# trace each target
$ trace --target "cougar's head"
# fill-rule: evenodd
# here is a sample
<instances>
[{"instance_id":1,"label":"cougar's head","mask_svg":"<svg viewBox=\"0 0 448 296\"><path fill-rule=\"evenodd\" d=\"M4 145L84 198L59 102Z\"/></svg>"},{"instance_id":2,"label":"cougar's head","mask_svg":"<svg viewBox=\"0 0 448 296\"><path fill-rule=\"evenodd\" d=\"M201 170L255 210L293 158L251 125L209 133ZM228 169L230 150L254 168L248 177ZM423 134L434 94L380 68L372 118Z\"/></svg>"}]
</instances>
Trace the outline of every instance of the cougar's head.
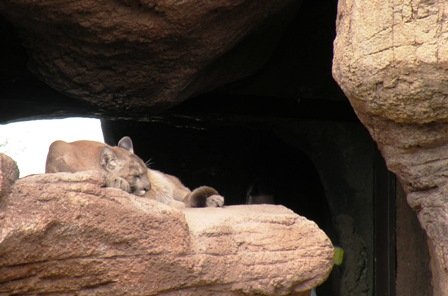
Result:
<instances>
[{"instance_id":1,"label":"cougar's head","mask_svg":"<svg viewBox=\"0 0 448 296\"><path fill-rule=\"evenodd\" d=\"M132 140L128 137L123 137L116 147L105 147L102 153L102 165L105 170L117 177L123 178L129 183L131 192L130 193L140 196L145 195L147 191L149 191L151 187L147 173L148 169L143 161L138 156L134 154Z\"/></svg>"}]
</instances>

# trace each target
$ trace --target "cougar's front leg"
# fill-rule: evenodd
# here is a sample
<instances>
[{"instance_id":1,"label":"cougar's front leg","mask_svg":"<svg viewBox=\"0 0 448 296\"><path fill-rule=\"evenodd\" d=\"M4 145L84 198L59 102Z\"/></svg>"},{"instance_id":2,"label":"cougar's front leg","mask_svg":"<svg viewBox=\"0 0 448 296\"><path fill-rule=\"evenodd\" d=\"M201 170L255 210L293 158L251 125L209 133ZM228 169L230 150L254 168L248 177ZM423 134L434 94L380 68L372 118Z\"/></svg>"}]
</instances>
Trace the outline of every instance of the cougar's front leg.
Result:
<instances>
[{"instance_id":1,"label":"cougar's front leg","mask_svg":"<svg viewBox=\"0 0 448 296\"><path fill-rule=\"evenodd\" d=\"M125 179L121 177L111 176L106 176L106 186L120 189L129 193L131 193L131 187L129 183Z\"/></svg>"}]
</instances>

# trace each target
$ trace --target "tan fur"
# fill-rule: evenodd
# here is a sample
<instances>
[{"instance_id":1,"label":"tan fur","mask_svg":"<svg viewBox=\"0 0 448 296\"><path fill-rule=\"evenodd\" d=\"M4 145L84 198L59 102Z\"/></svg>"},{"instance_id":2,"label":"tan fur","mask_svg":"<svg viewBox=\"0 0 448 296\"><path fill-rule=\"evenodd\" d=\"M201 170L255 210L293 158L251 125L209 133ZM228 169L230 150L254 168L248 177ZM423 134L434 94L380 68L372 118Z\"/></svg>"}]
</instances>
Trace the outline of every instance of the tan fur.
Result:
<instances>
[{"instance_id":1,"label":"tan fur","mask_svg":"<svg viewBox=\"0 0 448 296\"><path fill-rule=\"evenodd\" d=\"M156 170L148 169L148 178L151 184L151 189L147 192L146 196L150 198L171 206L178 208L191 207L222 207L224 204L224 199L214 188L207 186L201 186L192 191L188 188L176 177Z\"/></svg>"},{"instance_id":2,"label":"tan fur","mask_svg":"<svg viewBox=\"0 0 448 296\"><path fill-rule=\"evenodd\" d=\"M48 152L46 164L46 173L69 172L75 172L92 170L104 172L106 178L107 186L119 188L133 194L141 196L145 195L150 188L150 185L147 174L147 168L144 162L137 156L133 153L132 142L129 137L125 137L120 141L119 146L113 147L99 142L89 141L77 141L69 143L62 141L56 141L51 144Z\"/></svg>"}]
</instances>

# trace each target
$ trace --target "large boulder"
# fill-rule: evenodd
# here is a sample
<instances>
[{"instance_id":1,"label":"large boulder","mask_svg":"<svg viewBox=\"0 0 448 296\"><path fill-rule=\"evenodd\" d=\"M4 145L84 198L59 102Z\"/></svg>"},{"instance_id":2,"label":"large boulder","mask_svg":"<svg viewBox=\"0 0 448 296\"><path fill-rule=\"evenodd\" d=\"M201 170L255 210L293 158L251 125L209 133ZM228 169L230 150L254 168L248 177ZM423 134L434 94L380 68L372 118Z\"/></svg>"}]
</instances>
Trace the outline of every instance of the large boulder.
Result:
<instances>
[{"instance_id":1,"label":"large boulder","mask_svg":"<svg viewBox=\"0 0 448 296\"><path fill-rule=\"evenodd\" d=\"M448 75L448 28L444 17L448 8L448 2L441 0L411 2L403 2L375 0L368 1L340 0L338 5L337 35L334 45L334 54L333 75L349 99L359 117L369 130L381 150L389 168L396 173L407 193L408 202L416 211L421 224L428 235L432 266L434 295L448 295L448 113L448 85L445 80Z\"/></svg>"},{"instance_id":2,"label":"large boulder","mask_svg":"<svg viewBox=\"0 0 448 296\"><path fill-rule=\"evenodd\" d=\"M252 0L181 1L159 0L150 1L130 0L101 0L61 1L5 0L0 2L0 11L19 31L28 53L28 66L36 76L55 89L70 96L87 101L100 109L135 115L143 110L156 111L174 105L194 95L251 74L263 64L275 46L281 31L301 1L293 0Z\"/></svg>"},{"instance_id":3,"label":"large boulder","mask_svg":"<svg viewBox=\"0 0 448 296\"><path fill-rule=\"evenodd\" d=\"M178 210L152 200L134 196L113 188L104 188L105 181L103 177L94 173L84 172L75 174L63 173L30 176L16 181L11 193L0 201L0 294L121 295L187 295L301 295L326 280L333 264L333 247L326 235L315 224L281 206L263 205Z\"/></svg>"}]
</instances>

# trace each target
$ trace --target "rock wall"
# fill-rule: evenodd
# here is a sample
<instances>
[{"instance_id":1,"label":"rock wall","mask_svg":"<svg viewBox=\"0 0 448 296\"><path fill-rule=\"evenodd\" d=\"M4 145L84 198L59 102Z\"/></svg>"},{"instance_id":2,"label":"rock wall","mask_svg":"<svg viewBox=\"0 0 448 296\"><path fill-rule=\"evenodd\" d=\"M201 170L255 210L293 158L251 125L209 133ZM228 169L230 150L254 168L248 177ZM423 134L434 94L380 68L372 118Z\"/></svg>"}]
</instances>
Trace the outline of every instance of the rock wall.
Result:
<instances>
[{"instance_id":1,"label":"rock wall","mask_svg":"<svg viewBox=\"0 0 448 296\"><path fill-rule=\"evenodd\" d=\"M306 295L310 289L322 283L327 277L333 265L333 248L329 239L315 224L281 206L258 205L217 208L187 209L183 212L154 201L134 196L113 188L104 188L105 179L92 171L74 174L64 173L29 176L14 182L11 193L0 198L0 295L17 294L98 295L215 295Z\"/></svg>"},{"instance_id":2,"label":"rock wall","mask_svg":"<svg viewBox=\"0 0 448 296\"><path fill-rule=\"evenodd\" d=\"M263 64L275 46L279 33L286 24L285 20L292 18L301 1L283 0L270 0L256 1L250 0L190 1L169 1L163 0L147 1L129 0L115 1L111 0L58 1L5 0L0 2L0 11L19 31L28 53L28 66L37 77L58 91L89 103L103 111L110 110L126 115L139 113L143 109L157 111L179 103L193 95L251 74Z\"/></svg>"},{"instance_id":3,"label":"rock wall","mask_svg":"<svg viewBox=\"0 0 448 296\"><path fill-rule=\"evenodd\" d=\"M432 261L434 295L448 295L448 202L447 166L448 152L448 107L447 102L448 86L446 82L448 54L448 29L446 21L448 5L444 0L426 1L369 1L341 0L338 5L337 36L334 45L333 75L349 99L357 114L368 129L380 148L389 168L398 176L407 194L407 200L418 216L419 220L427 235Z\"/></svg>"},{"instance_id":4,"label":"rock wall","mask_svg":"<svg viewBox=\"0 0 448 296\"><path fill-rule=\"evenodd\" d=\"M409 206L406 200L406 196L401 188L397 189L397 214L396 218L397 222L396 235L396 258L397 263L396 280L396 295L406 295L433 296L432 292L430 264L430 257L428 252L427 239L426 235L421 227L417 218L414 212ZM414 258L411 260L408 258Z\"/></svg>"}]
</instances>

